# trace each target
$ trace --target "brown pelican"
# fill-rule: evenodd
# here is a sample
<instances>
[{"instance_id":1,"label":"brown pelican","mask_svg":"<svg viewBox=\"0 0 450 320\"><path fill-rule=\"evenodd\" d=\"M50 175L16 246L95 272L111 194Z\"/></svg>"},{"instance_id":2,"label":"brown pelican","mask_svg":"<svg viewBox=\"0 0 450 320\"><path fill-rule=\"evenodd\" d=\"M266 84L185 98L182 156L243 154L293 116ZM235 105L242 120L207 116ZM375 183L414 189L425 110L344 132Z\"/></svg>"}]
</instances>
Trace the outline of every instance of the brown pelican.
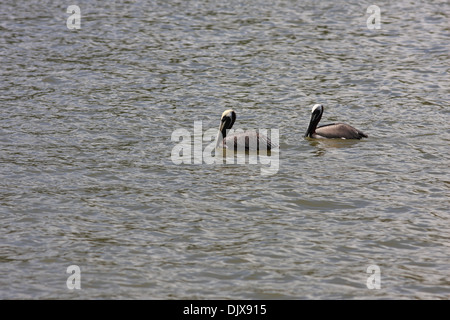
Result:
<instances>
[{"instance_id":1,"label":"brown pelican","mask_svg":"<svg viewBox=\"0 0 450 320\"><path fill-rule=\"evenodd\" d=\"M317 127L317 126L321 119L324 110L323 105L319 104L313 105L311 119L307 130L304 137L315 138L325 138L332 139L330 138L351 139L360 139L364 137L367 138L368 136L361 131L349 125L341 123L330 124Z\"/></svg>"},{"instance_id":2,"label":"brown pelican","mask_svg":"<svg viewBox=\"0 0 450 320\"><path fill-rule=\"evenodd\" d=\"M227 130L231 129L236 119L236 114L234 110L230 109L224 111L222 115L219 129L216 140L216 148L234 148L235 150L242 148L247 151L252 150L256 151L266 146L266 150L270 150L277 147L277 144L273 143L269 138L255 131L248 131L228 134Z\"/></svg>"}]
</instances>

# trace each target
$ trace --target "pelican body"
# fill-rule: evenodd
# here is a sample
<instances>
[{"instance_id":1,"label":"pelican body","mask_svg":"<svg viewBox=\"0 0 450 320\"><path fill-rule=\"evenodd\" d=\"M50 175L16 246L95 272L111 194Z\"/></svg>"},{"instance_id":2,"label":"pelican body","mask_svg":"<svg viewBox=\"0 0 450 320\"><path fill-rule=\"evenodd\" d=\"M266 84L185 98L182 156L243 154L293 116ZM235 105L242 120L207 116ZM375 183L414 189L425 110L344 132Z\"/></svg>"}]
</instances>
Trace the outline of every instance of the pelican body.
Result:
<instances>
[{"instance_id":1,"label":"pelican body","mask_svg":"<svg viewBox=\"0 0 450 320\"><path fill-rule=\"evenodd\" d=\"M317 126L321 119L324 111L323 105L319 104L313 105L311 119L307 130L304 137L307 138L322 138L331 139L335 138L340 139L359 139L368 137L365 133L347 124L342 123L338 123L325 125L318 127Z\"/></svg>"},{"instance_id":2,"label":"pelican body","mask_svg":"<svg viewBox=\"0 0 450 320\"><path fill-rule=\"evenodd\" d=\"M231 129L236 119L236 114L234 110L230 109L224 111L222 115L218 133L216 140L216 148L220 148L220 147L228 149L232 148L235 150L241 149L246 151L250 151L252 150L257 151L263 149L270 150L276 146L269 138L255 131L248 131L237 133L228 134L227 131Z\"/></svg>"}]
</instances>

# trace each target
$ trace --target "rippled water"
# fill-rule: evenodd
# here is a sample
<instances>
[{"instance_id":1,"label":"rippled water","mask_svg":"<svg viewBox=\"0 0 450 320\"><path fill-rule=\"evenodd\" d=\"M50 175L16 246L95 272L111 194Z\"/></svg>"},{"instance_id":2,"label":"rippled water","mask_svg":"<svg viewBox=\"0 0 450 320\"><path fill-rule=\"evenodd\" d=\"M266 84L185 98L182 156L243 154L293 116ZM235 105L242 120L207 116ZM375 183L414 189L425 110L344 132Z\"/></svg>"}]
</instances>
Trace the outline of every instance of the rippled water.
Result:
<instances>
[{"instance_id":1,"label":"rippled water","mask_svg":"<svg viewBox=\"0 0 450 320\"><path fill-rule=\"evenodd\" d=\"M1 1L0 6L1 90L0 139L0 195L1 227L0 260L0 299L17 299L217 299L447 299L450 295L449 158L449 1L377 3L381 11L381 29L368 30L368 4L357 1L75 1L81 11L81 29L69 30L66 25L68 4L57 1ZM170 155L178 142L172 140L172 132L182 128L194 135L194 121L201 122L203 132L218 128L221 112L231 107L237 112L236 128L279 130L279 167L274 174L262 175L263 164L175 164ZM326 106L321 123L348 122L370 136L362 141L311 141L303 139L313 103ZM66 284L70 264L81 268L81 290L69 290ZM367 287L369 265L380 266L381 289L371 290Z\"/></svg>"}]
</instances>

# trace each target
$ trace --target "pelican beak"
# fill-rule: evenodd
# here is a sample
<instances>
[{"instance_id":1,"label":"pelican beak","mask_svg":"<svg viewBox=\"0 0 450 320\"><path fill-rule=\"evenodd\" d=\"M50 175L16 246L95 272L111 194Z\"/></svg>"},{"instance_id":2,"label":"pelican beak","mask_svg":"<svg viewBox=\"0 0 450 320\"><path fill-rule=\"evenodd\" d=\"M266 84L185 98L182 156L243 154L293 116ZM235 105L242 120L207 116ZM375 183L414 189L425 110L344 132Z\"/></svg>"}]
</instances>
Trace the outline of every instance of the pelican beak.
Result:
<instances>
[{"instance_id":1,"label":"pelican beak","mask_svg":"<svg viewBox=\"0 0 450 320\"><path fill-rule=\"evenodd\" d=\"M310 136L313 132L313 126L316 121L317 117L317 114L312 113L311 116L310 122L308 126L307 130L304 136L305 138L310 137Z\"/></svg>"},{"instance_id":2,"label":"pelican beak","mask_svg":"<svg viewBox=\"0 0 450 320\"><path fill-rule=\"evenodd\" d=\"M226 136L227 131L230 127L230 126L232 119L229 117L223 117L221 120L220 124L219 129L216 140L216 147L217 147L221 144L223 140Z\"/></svg>"},{"instance_id":3,"label":"pelican beak","mask_svg":"<svg viewBox=\"0 0 450 320\"><path fill-rule=\"evenodd\" d=\"M227 136L226 135L226 130L231 128L232 118L231 118L227 116L227 117L222 118L221 121L219 129L219 132L221 132L223 137Z\"/></svg>"},{"instance_id":4,"label":"pelican beak","mask_svg":"<svg viewBox=\"0 0 450 320\"><path fill-rule=\"evenodd\" d=\"M307 137L311 137L311 136L315 131L317 126L321 119L323 111L323 107L321 104L317 104L312 108L312 112L310 122L307 130L304 136L305 138Z\"/></svg>"}]
</instances>

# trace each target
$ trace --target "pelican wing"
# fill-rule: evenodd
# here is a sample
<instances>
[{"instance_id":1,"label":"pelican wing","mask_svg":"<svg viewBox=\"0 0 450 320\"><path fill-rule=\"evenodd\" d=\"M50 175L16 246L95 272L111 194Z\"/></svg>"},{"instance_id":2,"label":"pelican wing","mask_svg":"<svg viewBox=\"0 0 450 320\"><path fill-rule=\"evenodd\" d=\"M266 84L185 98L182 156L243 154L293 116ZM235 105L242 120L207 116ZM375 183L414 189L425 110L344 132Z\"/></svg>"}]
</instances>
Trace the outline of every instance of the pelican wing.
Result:
<instances>
[{"instance_id":1,"label":"pelican wing","mask_svg":"<svg viewBox=\"0 0 450 320\"><path fill-rule=\"evenodd\" d=\"M234 134L227 136L224 140L223 146L227 148L231 147L236 150L255 151L262 149L270 150L276 146L269 138L255 131L245 131L245 132Z\"/></svg>"},{"instance_id":2,"label":"pelican wing","mask_svg":"<svg viewBox=\"0 0 450 320\"><path fill-rule=\"evenodd\" d=\"M320 137L329 138L354 139L360 139L364 137L367 138L368 136L361 131L349 125L341 123L337 123L335 124L331 124L317 127L314 133Z\"/></svg>"}]
</instances>

